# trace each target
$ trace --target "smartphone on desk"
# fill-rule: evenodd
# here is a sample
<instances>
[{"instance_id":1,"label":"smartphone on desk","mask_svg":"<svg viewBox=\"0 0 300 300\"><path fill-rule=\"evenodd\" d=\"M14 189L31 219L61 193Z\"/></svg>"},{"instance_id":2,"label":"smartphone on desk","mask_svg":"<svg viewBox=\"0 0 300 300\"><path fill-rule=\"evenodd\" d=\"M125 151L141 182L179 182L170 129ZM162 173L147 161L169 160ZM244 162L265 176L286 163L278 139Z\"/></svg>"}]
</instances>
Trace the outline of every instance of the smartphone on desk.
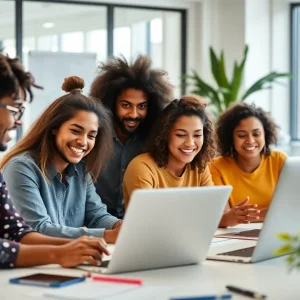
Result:
<instances>
[{"instance_id":1,"label":"smartphone on desk","mask_svg":"<svg viewBox=\"0 0 300 300\"><path fill-rule=\"evenodd\" d=\"M11 279L8 281L13 284L21 284L32 285L48 287L53 287L55 288L62 287L81 282L85 280L87 278L83 277L78 277L68 276L49 274L39 273L38 273L30 275Z\"/></svg>"}]
</instances>

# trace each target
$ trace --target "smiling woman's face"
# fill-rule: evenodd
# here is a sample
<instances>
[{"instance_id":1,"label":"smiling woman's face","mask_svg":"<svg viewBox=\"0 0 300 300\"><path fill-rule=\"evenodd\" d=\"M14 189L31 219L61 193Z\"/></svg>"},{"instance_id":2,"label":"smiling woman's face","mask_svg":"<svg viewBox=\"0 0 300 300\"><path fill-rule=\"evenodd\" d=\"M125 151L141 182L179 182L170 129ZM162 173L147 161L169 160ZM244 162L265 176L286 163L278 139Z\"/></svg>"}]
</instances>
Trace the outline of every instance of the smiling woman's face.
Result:
<instances>
[{"instance_id":1,"label":"smiling woman's face","mask_svg":"<svg viewBox=\"0 0 300 300\"><path fill-rule=\"evenodd\" d=\"M56 152L55 159L58 170L62 168L60 168L61 163L62 165L70 163L74 164L78 163L93 149L98 131L98 118L95 113L81 110L76 112L74 116L70 119L62 124L58 130L52 133L55 135L55 143L57 154Z\"/></svg>"},{"instance_id":2,"label":"smiling woman's face","mask_svg":"<svg viewBox=\"0 0 300 300\"><path fill-rule=\"evenodd\" d=\"M181 116L175 123L170 131L168 144L169 152L168 164L172 163L174 166L174 163L183 168L188 163L192 162L195 156L198 154L202 147L203 143L203 124L201 120L198 116Z\"/></svg>"},{"instance_id":3,"label":"smiling woman's face","mask_svg":"<svg viewBox=\"0 0 300 300\"><path fill-rule=\"evenodd\" d=\"M265 145L265 139L264 128L260 120L254 117L250 117L240 121L240 122L235 128L233 132L233 139L234 147L237 153L237 155L244 159L250 159L258 157L263 149Z\"/></svg>"}]
</instances>

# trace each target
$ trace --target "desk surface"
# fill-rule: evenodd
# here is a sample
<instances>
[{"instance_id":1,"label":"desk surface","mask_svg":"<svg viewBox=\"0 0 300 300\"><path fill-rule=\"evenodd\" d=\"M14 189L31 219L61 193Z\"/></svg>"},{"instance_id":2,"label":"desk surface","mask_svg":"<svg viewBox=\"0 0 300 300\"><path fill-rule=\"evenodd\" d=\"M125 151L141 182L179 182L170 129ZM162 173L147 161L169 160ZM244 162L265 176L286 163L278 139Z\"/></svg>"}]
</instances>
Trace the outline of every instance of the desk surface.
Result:
<instances>
[{"instance_id":1,"label":"desk surface","mask_svg":"<svg viewBox=\"0 0 300 300\"><path fill-rule=\"evenodd\" d=\"M296 300L300 299L300 276L299 272L288 273L284 257L281 257L254 264L241 264L224 262L206 261L201 265L186 266L137 272L125 273L121 276L128 277L142 278L145 285L166 286L171 288L167 295L153 298L157 300L166 300L173 296L187 296L211 294L220 294L226 292L225 285L230 284L254 290L267 295L267 299L290 300ZM11 299L16 300L20 299L25 300L35 300L38 298L29 296L33 291L37 291L42 288L37 287L18 285L12 285L8 283L8 279L34 273L38 271L49 273L78 276L82 276L84 272L76 269L63 269L56 265L33 268L8 270L0 271L0 300L6 300ZM239 296L234 296L233 299L252 299Z\"/></svg>"}]
</instances>

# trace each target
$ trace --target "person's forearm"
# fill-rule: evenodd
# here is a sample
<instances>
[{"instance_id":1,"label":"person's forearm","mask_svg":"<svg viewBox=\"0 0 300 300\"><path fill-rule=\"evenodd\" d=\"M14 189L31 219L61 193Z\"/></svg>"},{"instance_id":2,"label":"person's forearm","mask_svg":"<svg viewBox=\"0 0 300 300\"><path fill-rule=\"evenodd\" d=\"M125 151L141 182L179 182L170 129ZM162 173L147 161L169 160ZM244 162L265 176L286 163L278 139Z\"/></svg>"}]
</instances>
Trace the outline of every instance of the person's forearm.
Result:
<instances>
[{"instance_id":1,"label":"person's forearm","mask_svg":"<svg viewBox=\"0 0 300 300\"><path fill-rule=\"evenodd\" d=\"M42 245L20 245L20 247L19 251L15 265L17 267L28 267L40 265L50 264L54 264L58 263L56 246Z\"/></svg>"},{"instance_id":2,"label":"person's forearm","mask_svg":"<svg viewBox=\"0 0 300 300\"><path fill-rule=\"evenodd\" d=\"M59 238L47 236L36 232L30 232L23 237L20 242L23 244L30 245L62 245L67 243L71 241L72 239L63 238Z\"/></svg>"},{"instance_id":3,"label":"person's forearm","mask_svg":"<svg viewBox=\"0 0 300 300\"><path fill-rule=\"evenodd\" d=\"M115 229L121 226L123 221L121 220L117 221L113 226L112 229Z\"/></svg>"},{"instance_id":4,"label":"person's forearm","mask_svg":"<svg viewBox=\"0 0 300 300\"><path fill-rule=\"evenodd\" d=\"M227 228L228 226L227 222L228 224L226 213L223 214L218 227L221 228Z\"/></svg>"},{"instance_id":5,"label":"person's forearm","mask_svg":"<svg viewBox=\"0 0 300 300\"><path fill-rule=\"evenodd\" d=\"M85 235L99 237L103 237L104 232L105 228L90 228L90 226L84 227L75 227L63 226L56 224L45 224L45 226L41 226L38 230L41 234L48 236L59 238L63 238L72 239L78 238L81 236ZM112 224L111 228L114 225Z\"/></svg>"},{"instance_id":6,"label":"person's forearm","mask_svg":"<svg viewBox=\"0 0 300 300\"><path fill-rule=\"evenodd\" d=\"M104 237L103 235L104 240L108 243L115 243L116 241L117 235L115 231L113 230L105 230L104 233Z\"/></svg>"}]
</instances>

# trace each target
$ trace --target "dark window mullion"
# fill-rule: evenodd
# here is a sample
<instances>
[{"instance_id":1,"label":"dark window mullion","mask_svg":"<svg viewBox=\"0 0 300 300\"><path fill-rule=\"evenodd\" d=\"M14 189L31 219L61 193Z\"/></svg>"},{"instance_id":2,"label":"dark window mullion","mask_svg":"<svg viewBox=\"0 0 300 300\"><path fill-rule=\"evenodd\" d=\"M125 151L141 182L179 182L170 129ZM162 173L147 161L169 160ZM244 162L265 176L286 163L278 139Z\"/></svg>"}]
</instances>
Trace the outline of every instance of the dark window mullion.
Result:
<instances>
[{"instance_id":1,"label":"dark window mullion","mask_svg":"<svg viewBox=\"0 0 300 300\"><path fill-rule=\"evenodd\" d=\"M113 55L114 48L114 44L113 40L114 36L114 6L112 5L107 5L107 56L109 57Z\"/></svg>"},{"instance_id":2,"label":"dark window mullion","mask_svg":"<svg viewBox=\"0 0 300 300\"><path fill-rule=\"evenodd\" d=\"M21 0L16 0L15 3L15 33L16 49L16 53L20 60L22 61L23 57L23 50L22 52L23 46L23 1ZM16 133L16 139L18 140L22 137L23 133L23 127L21 126L17 126Z\"/></svg>"},{"instance_id":3,"label":"dark window mullion","mask_svg":"<svg viewBox=\"0 0 300 300\"><path fill-rule=\"evenodd\" d=\"M22 62L22 48L23 40L22 42L23 36L23 1L21 0L15 0L15 33L16 47L16 51L17 55L20 59Z\"/></svg>"},{"instance_id":4,"label":"dark window mullion","mask_svg":"<svg viewBox=\"0 0 300 300\"><path fill-rule=\"evenodd\" d=\"M182 75L187 73L187 12L186 10L181 12L181 73ZM181 81L181 94L184 95L186 91L186 81L184 77L185 76L182 76Z\"/></svg>"}]
</instances>

